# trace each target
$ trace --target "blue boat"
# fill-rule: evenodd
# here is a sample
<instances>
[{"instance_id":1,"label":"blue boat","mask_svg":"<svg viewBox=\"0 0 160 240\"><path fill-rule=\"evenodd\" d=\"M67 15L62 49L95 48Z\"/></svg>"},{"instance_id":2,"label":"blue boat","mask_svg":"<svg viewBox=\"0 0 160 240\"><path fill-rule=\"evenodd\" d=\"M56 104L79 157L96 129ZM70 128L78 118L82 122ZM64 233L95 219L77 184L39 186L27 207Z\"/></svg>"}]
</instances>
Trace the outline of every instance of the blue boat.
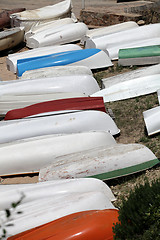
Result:
<instances>
[{"instance_id":1,"label":"blue boat","mask_svg":"<svg viewBox=\"0 0 160 240\"><path fill-rule=\"evenodd\" d=\"M78 50L63 52L48 55L44 56L40 56L31 58L21 59L17 60L17 72L18 76L22 76L22 75L25 71L30 70L54 66L73 65L80 65L89 67L91 69L102 68L106 67L111 66L113 65L108 55L105 51L98 49L81 49L83 50Z\"/></svg>"}]
</instances>

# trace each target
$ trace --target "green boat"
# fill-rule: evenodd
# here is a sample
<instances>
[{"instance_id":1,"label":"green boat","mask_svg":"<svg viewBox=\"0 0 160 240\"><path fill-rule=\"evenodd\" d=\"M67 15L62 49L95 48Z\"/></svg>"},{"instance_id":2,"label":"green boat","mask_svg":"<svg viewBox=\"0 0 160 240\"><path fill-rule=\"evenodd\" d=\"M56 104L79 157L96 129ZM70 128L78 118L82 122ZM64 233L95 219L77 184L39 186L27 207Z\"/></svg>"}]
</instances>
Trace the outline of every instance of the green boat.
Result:
<instances>
[{"instance_id":1,"label":"green boat","mask_svg":"<svg viewBox=\"0 0 160 240\"><path fill-rule=\"evenodd\" d=\"M133 48L121 49L119 50L118 59L118 64L123 66L138 65L147 65L160 63L160 45L152 45L154 46L149 46Z\"/></svg>"}]
</instances>

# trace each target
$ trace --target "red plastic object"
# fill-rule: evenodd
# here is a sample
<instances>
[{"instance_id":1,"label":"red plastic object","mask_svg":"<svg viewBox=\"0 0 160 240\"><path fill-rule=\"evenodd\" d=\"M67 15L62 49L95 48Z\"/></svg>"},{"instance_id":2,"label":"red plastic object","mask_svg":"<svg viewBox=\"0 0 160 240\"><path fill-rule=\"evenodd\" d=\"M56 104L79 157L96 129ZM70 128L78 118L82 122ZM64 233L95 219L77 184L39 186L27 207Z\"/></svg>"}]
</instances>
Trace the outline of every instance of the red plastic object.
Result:
<instances>
[{"instance_id":1,"label":"red plastic object","mask_svg":"<svg viewBox=\"0 0 160 240\"><path fill-rule=\"evenodd\" d=\"M39 240L112 240L114 235L112 229L114 223L118 222L118 210L114 209L107 209L103 210L93 210L76 213L63 217L43 225L29 230L8 238L8 240L32 240L30 239Z\"/></svg>"},{"instance_id":2,"label":"red plastic object","mask_svg":"<svg viewBox=\"0 0 160 240\"><path fill-rule=\"evenodd\" d=\"M19 119L23 118L42 113L49 112L57 111L70 110L96 110L106 112L104 103L103 98L104 97L81 97L79 98L74 98L62 99L50 101L43 102L31 105L23 108L11 110L7 112L5 117L4 120L8 120Z\"/></svg>"}]
</instances>

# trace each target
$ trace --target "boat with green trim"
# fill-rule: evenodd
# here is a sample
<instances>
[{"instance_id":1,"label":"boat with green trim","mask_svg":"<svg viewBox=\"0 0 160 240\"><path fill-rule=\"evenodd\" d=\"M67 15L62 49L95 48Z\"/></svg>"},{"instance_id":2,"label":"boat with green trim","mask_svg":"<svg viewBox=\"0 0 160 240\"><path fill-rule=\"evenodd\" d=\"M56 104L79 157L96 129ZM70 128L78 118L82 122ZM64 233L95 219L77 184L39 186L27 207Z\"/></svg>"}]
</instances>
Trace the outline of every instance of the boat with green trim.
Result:
<instances>
[{"instance_id":1,"label":"boat with green trim","mask_svg":"<svg viewBox=\"0 0 160 240\"><path fill-rule=\"evenodd\" d=\"M151 150L145 146L140 144L118 144L113 146L101 147L87 151L80 152L75 154L70 154L63 156L55 158L54 163L47 167L40 170L39 178L45 180L45 181L53 179L63 179L87 177L92 177L97 178L103 180L111 179L131 174L142 171L146 169L150 168L159 163L159 161Z\"/></svg>"},{"instance_id":2,"label":"boat with green trim","mask_svg":"<svg viewBox=\"0 0 160 240\"><path fill-rule=\"evenodd\" d=\"M138 65L147 65L160 63L160 45L154 45L150 46L141 47L131 48L121 49L119 50L118 59L118 64L123 66Z\"/></svg>"}]
</instances>

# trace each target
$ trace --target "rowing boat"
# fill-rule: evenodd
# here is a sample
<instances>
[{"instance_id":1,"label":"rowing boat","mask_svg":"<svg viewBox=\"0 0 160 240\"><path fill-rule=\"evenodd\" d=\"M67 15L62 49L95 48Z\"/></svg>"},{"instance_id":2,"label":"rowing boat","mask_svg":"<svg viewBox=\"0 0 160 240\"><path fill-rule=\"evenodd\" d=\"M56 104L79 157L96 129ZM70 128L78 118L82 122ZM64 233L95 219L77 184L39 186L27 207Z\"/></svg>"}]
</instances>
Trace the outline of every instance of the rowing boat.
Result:
<instances>
[{"instance_id":1,"label":"rowing boat","mask_svg":"<svg viewBox=\"0 0 160 240\"><path fill-rule=\"evenodd\" d=\"M26 38L26 43L27 47L32 48L37 48L46 46L59 45L65 44L77 41L81 39L86 33L88 29L87 25L85 23L79 22L77 23L71 23L60 26L56 28L52 28L52 27L48 29L44 29L35 34L31 36Z\"/></svg>"},{"instance_id":2,"label":"rowing boat","mask_svg":"<svg viewBox=\"0 0 160 240\"><path fill-rule=\"evenodd\" d=\"M47 6L37 9L31 10L27 10L20 13L15 13L10 15L11 22L11 26L24 26L25 28L25 32L29 31L32 28L30 27L36 26L42 23L59 19L68 17L72 17L72 4L71 0L65 0L56 4Z\"/></svg>"},{"instance_id":3,"label":"rowing boat","mask_svg":"<svg viewBox=\"0 0 160 240\"><path fill-rule=\"evenodd\" d=\"M111 83L110 86L97 92L96 92L90 96L103 96L104 103L105 102L110 102L115 101L132 98L139 96L148 94L156 92L160 87L160 83L159 78L160 78L160 74L154 74L156 75L151 75L137 78L126 81L118 82L117 84Z\"/></svg>"},{"instance_id":4,"label":"rowing boat","mask_svg":"<svg viewBox=\"0 0 160 240\"><path fill-rule=\"evenodd\" d=\"M2 157L0 161L0 175L2 176L28 173L39 172L40 168L44 168L45 166L49 165L54 162L55 157L86 150L91 149L101 146L116 145L116 143L112 135L107 132L100 131L94 132L84 132L71 134L61 135L56 134L24 139L17 141L0 145L0 152Z\"/></svg>"},{"instance_id":5,"label":"rowing boat","mask_svg":"<svg viewBox=\"0 0 160 240\"><path fill-rule=\"evenodd\" d=\"M58 134L62 134L75 133L89 131L104 131L109 132L113 135L117 135L120 131L117 126L113 120L108 114L101 111L85 110L87 111L80 111L69 113L49 116L34 118L23 119L6 121L0 121L0 143L4 143L13 141L21 139L27 138L44 135Z\"/></svg>"},{"instance_id":6,"label":"rowing boat","mask_svg":"<svg viewBox=\"0 0 160 240\"><path fill-rule=\"evenodd\" d=\"M103 180L111 179L131 174L142 171L155 165L159 163L159 161L152 151L144 145L138 144L117 144L113 146L102 147L74 154L70 154L63 156L55 158L54 162L49 166L45 168L40 170L39 178L47 181L47 180L75 178L92 177L97 178Z\"/></svg>"},{"instance_id":7,"label":"rowing boat","mask_svg":"<svg viewBox=\"0 0 160 240\"><path fill-rule=\"evenodd\" d=\"M86 211L73 214L67 216L41 226L37 228L32 228L32 229L14 236L7 239L10 240L15 240L13 239L19 240L23 238L23 240L36 239L34 240L50 239L48 240L54 239L59 240L64 239L83 240L81 239L94 240L110 240L114 237L112 226L118 222L118 209L107 209L105 210L98 210Z\"/></svg>"},{"instance_id":8,"label":"rowing boat","mask_svg":"<svg viewBox=\"0 0 160 240\"><path fill-rule=\"evenodd\" d=\"M67 24L74 23L74 20L71 18L62 18L62 19L50 21L45 23L39 24L38 26L34 26L29 30L31 31L26 32L25 35L25 39L29 38L31 36L44 30L46 30L52 28L56 28Z\"/></svg>"},{"instance_id":9,"label":"rowing boat","mask_svg":"<svg viewBox=\"0 0 160 240\"><path fill-rule=\"evenodd\" d=\"M160 106L156 106L158 107L155 107L151 109L144 111L143 114L145 124L147 131L147 132L149 136L152 135L156 134L160 132L160 122L159 124L160 116Z\"/></svg>"},{"instance_id":10,"label":"rowing boat","mask_svg":"<svg viewBox=\"0 0 160 240\"><path fill-rule=\"evenodd\" d=\"M89 75L75 75L73 76L65 76L48 78L20 80L14 80L6 82L2 84L0 84L0 96L5 95L18 95L41 94L63 92L75 92L84 93L88 95L100 90L99 86L97 82L93 76Z\"/></svg>"},{"instance_id":11,"label":"rowing boat","mask_svg":"<svg viewBox=\"0 0 160 240\"><path fill-rule=\"evenodd\" d=\"M138 41L148 39L159 38L160 36L160 31L159 29L160 23L153 23L155 24L150 24L138 27L139 28L135 28L129 29L124 31L111 34L104 36L92 38L87 40L86 43L86 48L95 48L103 49L103 50L111 47L115 47L118 45L120 45L126 43L133 43L136 41Z\"/></svg>"},{"instance_id":12,"label":"rowing boat","mask_svg":"<svg viewBox=\"0 0 160 240\"><path fill-rule=\"evenodd\" d=\"M115 84L126 81L131 80L137 78L143 77L151 75L160 74L160 64L156 64L156 65L144 67L139 69L130 71L122 74L120 74L110 77L102 79L103 88L107 88Z\"/></svg>"},{"instance_id":13,"label":"rowing boat","mask_svg":"<svg viewBox=\"0 0 160 240\"><path fill-rule=\"evenodd\" d=\"M102 181L98 179L94 178L82 178L78 179L65 179L42 182L29 184L16 184L4 185L0 185L1 196L0 201L0 210L4 210L10 207L13 202L18 202L20 198L21 200L21 195L22 191L25 196L25 198L23 198L21 203L25 203L34 201L41 198L54 197L56 194L73 193L77 192L78 193L92 192L97 191L102 192L106 197L108 199L111 201L115 201L116 199L108 185L106 184Z\"/></svg>"},{"instance_id":14,"label":"rowing boat","mask_svg":"<svg viewBox=\"0 0 160 240\"><path fill-rule=\"evenodd\" d=\"M0 114L1 116L5 116L7 112L14 109L21 108L34 104L41 102L45 102L46 101L62 99L86 97L89 96L83 93L69 92L57 92L55 93L41 94L17 95L6 95L0 96Z\"/></svg>"},{"instance_id":15,"label":"rowing boat","mask_svg":"<svg viewBox=\"0 0 160 240\"><path fill-rule=\"evenodd\" d=\"M23 108L17 109L12 110L8 112L7 113L4 119L5 120L11 120L24 118L29 117L36 117L55 114L58 114L58 112L66 111L71 112L75 110L96 110L106 112L105 106L102 97L83 97L79 98L73 98L56 100L43 102L28 106Z\"/></svg>"},{"instance_id":16,"label":"rowing boat","mask_svg":"<svg viewBox=\"0 0 160 240\"><path fill-rule=\"evenodd\" d=\"M12 72L15 73L17 72L17 60L22 59L36 57L40 56L44 56L50 54L61 52L76 50L78 50L82 49L81 47L75 44L66 44L68 45L52 46L44 47L36 49L34 49L18 53L10 54L8 55L6 59L7 69Z\"/></svg>"},{"instance_id":17,"label":"rowing boat","mask_svg":"<svg viewBox=\"0 0 160 240\"><path fill-rule=\"evenodd\" d=\"M113 65L108 55L108 53L99 49L82 49L80 50L70 51L57 53L44 56L30 58L24 59L18 59L17 62L17 70L18 76L21 76L25 71L30 70L41 68L54 66L73 65L80 65L89 67L90 69L94 69L108 67Z\"/></svg>"},{"instance_id":18,"label":"rowing boat","mask_svg":"<svg viewBox=\"0 0 160 240\"><path fill-rule=\"evenodd\" d=\"M14 218L8 221L9 226L7 228L6 226L7 234L10 236L17 234L30 229L60 218L70 214L83 211L93 210L116 209L108 198L107 200L105 193L95 191L95 192L76 193L72 193L56 194L53 199L53 196L47 198L39 199L31 202L23 203L16 207L16 211L23 212L20 214L14 214ZM5 211L0 211L1 218L5 221L6 217ZM0 229L0 235L2 230Z\"/></svg>"},{"instance_id":19,"label":"rowing boat","mask_svg":"<svg viewBox=\"0 0 160 240\"><path fill-rule=\"evenodd\" d=\"M81 40L81 44L84 45L85 45L85 42L87 38L91 38L103 36L106 35L104 36L111 34L118 32L119 32L129 29L139 27L139 26L136 22L132 21L127 21L129 22L125 22L117 24L111 25L112 26L101 27L94 29L89 29L86 34L86 36L84 36Z\"/></svg>"},{"instance_id":20,"label":"rowing boat","mask_svg":"<svg viewBox=\"0 0 160 240\"><path fill-rule=\"evenodd\" d=\"M119 50L118 59L118 64L123 66L142 65L147 65L160 63L160 45L151 45L153 46L148 46L135 48L121 49Z\"/></svg>"},{"instance_id":21,"label":"rowing boat","mask_svg":"<svg viewBox=\"0 0 160 240\"><path fill-rule=\"evenodd\" d=\"M85 48L98 48L102 50L108 49L107 50L111 59L117 59L118 53L117 49L118 51L120 48L133 47L138 47L150 45L156 45L160 44L159 40L160 41L160 23L154 23L156 24L151 24L138 27L139 28L134 28L119 32L111 34L98 37L88 38L86 42ZM156 44L154 41L155 38Z\"/></svg>"}]
</instances>

